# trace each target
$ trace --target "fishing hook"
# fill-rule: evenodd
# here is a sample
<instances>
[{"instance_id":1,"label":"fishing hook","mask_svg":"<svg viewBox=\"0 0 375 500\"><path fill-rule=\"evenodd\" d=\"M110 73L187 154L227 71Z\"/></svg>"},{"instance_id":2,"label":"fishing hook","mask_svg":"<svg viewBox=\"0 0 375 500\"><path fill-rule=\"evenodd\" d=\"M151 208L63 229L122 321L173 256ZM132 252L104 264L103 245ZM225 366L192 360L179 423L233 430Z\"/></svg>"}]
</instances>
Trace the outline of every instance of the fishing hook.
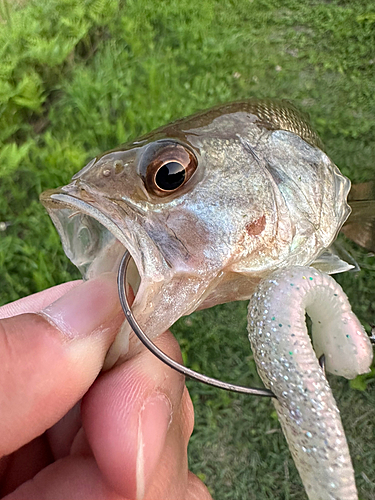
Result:
<instances>
[{"instance_id":1,"label":"fishing hook","mask_svg":"<svg viewBox=\"0 0 375 500\"><path fill-rule=\"evenodd\" d=\"M184 366L174 360L168 356L155 345L143 331L137 322L130 308L125 289L127 268L131 257L130 253L126 250L120 264L117 278L118 290L120 302L126 318L134 332L142 343L160 360L173 369L192 379L196 380L203 383L229 391L267 397L271 397L276 398L273 392L267 389L256 388L239 386L209 377Z\"/></svg>"}]
</instances>

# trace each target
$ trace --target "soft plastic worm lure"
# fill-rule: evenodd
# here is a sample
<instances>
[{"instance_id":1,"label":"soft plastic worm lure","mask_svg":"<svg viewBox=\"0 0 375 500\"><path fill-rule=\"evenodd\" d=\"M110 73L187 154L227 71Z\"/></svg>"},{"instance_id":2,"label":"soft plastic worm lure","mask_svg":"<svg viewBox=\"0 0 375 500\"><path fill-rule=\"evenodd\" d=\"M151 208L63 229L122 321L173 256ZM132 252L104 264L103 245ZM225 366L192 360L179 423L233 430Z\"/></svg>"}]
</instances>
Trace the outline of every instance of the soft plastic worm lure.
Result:
<instances>
[{"instance_id":1,"label":"soft plastic worm lure","mask_svg":"<svg viewBox=\"0 0 375 500\"><path fill-rule=\"evenodd\" d=\"M326 371L349 378L369 371L373 356L371 343L365 331L352 311L346 295L338 284L328 275L308 267L294 267L275 272L260 283L249 304L248 325L250 341L259 373L266 387L275 394L274 404L292 455L310 500L358 500L350 456L338 409L323 371L319 365L317 357L324 353ZM305 321L305 312L312 319L312 337L315 353L309 337Z\"/></svg>"}]
</instances>

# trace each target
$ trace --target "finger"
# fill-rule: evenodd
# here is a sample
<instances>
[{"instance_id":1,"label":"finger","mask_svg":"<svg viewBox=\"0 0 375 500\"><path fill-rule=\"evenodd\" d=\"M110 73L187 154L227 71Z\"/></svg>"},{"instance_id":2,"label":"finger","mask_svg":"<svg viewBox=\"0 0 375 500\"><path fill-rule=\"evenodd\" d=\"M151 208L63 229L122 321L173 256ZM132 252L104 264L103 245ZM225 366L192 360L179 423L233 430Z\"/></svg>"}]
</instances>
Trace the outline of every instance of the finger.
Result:
<instances>
[{"instance_id":1,"label":"finger","mask_svg":"<svg viewBox=\"0 0 375 500\"><path fill-rule=\"evenodd\" d=\"M213 500L207 488L200 479L189 471L188 479L188 483L187 494L185 500Z\"/></svg>"},{"instance_id":2,"label":"finger","mask_svg":"<svg viewBox=\"0 0 375 500\"><path fill-rule=\"evenodd\" d=\"M25 483L12 493L2 499L4 500L41 500L39 499L54 500L126 500L125 498L114 491L104 480L93 457L67 457L49 466L34 477L34 479ZM189 472L187 489L180 496L161 496L162 500L212 500L212 499L207 489L197 477ZM156 496L153 500L157 500Z\"/></svg>"},{"instance_id":3,"label":"finger","mask_svg":"<svg viewBox=\"0 0 375 500\"><path fill-rule=\"evenodd\" d=\"M24 313L38 312L65 294L71 289L83 282L78 280L61 284L56 286L18 300L0 307L0 319L2 319L18 315Z\"/></svg>"},{"instance_id":4,"label":"finger","mask_svg":"<svg viewBox=\"0 0 375 500\"><path fill-rule=\"evenodd\" d=\"M56 460L67 456L71 451L73 446L74 454L86 454L89 447L82 428L80 409L80 401L59 421L49 429L47 431L50 447L53 455ZM130 305L133 303L134 297L133 289L129 285L127 293L128 299Z\"/></svg>"},{"instance_id":5,"label":"finger","mask_svg":"<svg viewBox=\"0 0 375 500\"><path fill-rule=\"evenodd\" d=\"M73 442L81 428L80 406L80 402L78 402L57 423L47 430L47 435L50 448L55 460L62 458L69 455Z\"/></svg>"},{"instance_id":6,"label":"finger","mask_svg":"<svg viewBox=\"0 0 375 500\"><path fill-rule=\"evenodd\" d=\"M82 396L95 379L101 368L106 352L123 320L121 309L118 299L115 275L109 274L77 286L44 310L42 314L24 314L0 321L0 455L8 454L42 433L61 418Z\"/></svg>"},{"instance_id":7,"label":"finger","mask_svg":"<svg viewBox=\"0 0 375 500\"><path fill-rule=\"evenodd\" d=\"M178 373L166 366L148 351L144 350L136 357L100 377L82 401L82 420L86 435L99 467L108 482L121 494L127 498L147 498L147 493L151 488L157 469L160 476L160 485L169 488L170 480L179 480L181 490L187 485L187 442L193 428L193 412L183 397L184 391L184 378ZM161 349L171 357L181 359L178 344L171 334L167 333L159 337L156 342ZM185 493L174 498L184 498Z\"/></svg>"},{"instance_id":8,"label":"finger","mask_svg":"<svg viewBox=\"0 0 375 500\"><path fill-rule=\"evenodd\" d=\"M45 469L35 476L32 480L25 483L9 495L4 497L3 500L72 500L126 500L113 491L103 480L93 457L67 457L56 462Z\"/></svg>"},{"instance_id":9,"label":"finger","mask_svg":"<svg viewBox=\"0 0 375 500\"><path fill-rule=\"evenodd\" d=\"M187 448L188 440L191 434L193 419L193 412L190 397L186 388L185 388L180 407L173 412L173 417L165 441L164 447L156 463L154 470L149 470L145 489L144 500L184 499L187 494L188 484L188 471Z\"/></svg>"},{"instance_id":10,"label":"finger","mask_svg":"<svg viewBox=\"0 0 375 500\"><path fill-rule=\"evenodd\" d=\"M7 465L3 478L1 479L0 494L0 498L13 491L20 485L32 478L39 472L52 462L52 458L46 437L43 435L33 440L22 447L10 456Z\"/></svg>"}]
</instances>

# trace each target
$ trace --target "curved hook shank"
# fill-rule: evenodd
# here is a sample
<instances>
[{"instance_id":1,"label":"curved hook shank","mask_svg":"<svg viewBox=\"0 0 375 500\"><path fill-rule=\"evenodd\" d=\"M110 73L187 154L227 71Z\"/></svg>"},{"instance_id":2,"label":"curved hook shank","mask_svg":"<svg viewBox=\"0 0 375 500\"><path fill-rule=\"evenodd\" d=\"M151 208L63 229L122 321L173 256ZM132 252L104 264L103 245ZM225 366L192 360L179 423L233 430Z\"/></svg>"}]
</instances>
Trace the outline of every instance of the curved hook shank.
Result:
<instances>
[{"instance_id":1,"label":"curved hook shank","mask_svg":"<svg viewBox=\"0 0 375 500\"><path fill-rule=\"evenodd\" d=\"M305 323L305 311L312 319L312 337L318 356L324 352L328 371L343 375L349 378L368 371L372 361L372 345L358 320L352 312L347 298L339 285L327 275L308 267L294 267L274 273L260 284L249 304L249 336L259 373L266 387L272 390L277 398L274 403L292 455L310 500L354 500L358 499L349 451L338 410L330 388L312 347Z\"/></svg>"},{"instance_id":2,"label":"curved hook shank","mask_svg":"<svg viewBox=\"0 0 375 500\"><path fill-rule=\"evenodd\" d=\"M193 379L212 386L226 390L240 393L268 397L275 397L273 393L266 389L239 386L206 376L182 365L171 358L158 348L142 330L134 316L128 302L125 289L127 267L131 258L130 253L126 251L120 263L117 280L118 284L119 299L124 312L125 316L134 332L142 343L159 359L173 369Z\"/></svg>"}]
</instances>

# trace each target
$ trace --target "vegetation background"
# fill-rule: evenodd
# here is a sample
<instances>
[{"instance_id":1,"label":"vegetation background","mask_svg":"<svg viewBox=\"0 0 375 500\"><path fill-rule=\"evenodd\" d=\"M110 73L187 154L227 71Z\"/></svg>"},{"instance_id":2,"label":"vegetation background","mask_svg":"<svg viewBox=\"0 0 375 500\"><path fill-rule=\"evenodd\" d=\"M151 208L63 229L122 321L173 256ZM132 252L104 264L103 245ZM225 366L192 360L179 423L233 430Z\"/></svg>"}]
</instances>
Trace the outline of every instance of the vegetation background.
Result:
<instances>
[{"instance_id":1,"label":"vegetation background","mask_svg":"<svg viewBox=\"0 0 375 500\"><path fill-rule=\"evenodd\" d=\"M289 98L309 113L324 142L328 154L355 183L375 178L375 8L373 0L285 0L279 2L268 0L32 0L0 1L0 229L0 304L79 276L63 254L59 239L38 198L42 190L64 184L93 156L177 118L222 102L253 97ZM190 444L190 466L207 484L216 500L255 499L285 500L306 498L270 401L227 393L188 382L196 410L196 428ZM187 364L208 374L243 384L260 384L246 337L246 303L237 303L214 308L180 320L173 330L178 337ZM348 437L361 500L375 500L375 372L350 382L330 377ZM337 277L349 296L354 309L368 330L375 317L375 265L373 256L343 239L343 244L359 262L362 271Z\"/></svg>"}]
</instances>

